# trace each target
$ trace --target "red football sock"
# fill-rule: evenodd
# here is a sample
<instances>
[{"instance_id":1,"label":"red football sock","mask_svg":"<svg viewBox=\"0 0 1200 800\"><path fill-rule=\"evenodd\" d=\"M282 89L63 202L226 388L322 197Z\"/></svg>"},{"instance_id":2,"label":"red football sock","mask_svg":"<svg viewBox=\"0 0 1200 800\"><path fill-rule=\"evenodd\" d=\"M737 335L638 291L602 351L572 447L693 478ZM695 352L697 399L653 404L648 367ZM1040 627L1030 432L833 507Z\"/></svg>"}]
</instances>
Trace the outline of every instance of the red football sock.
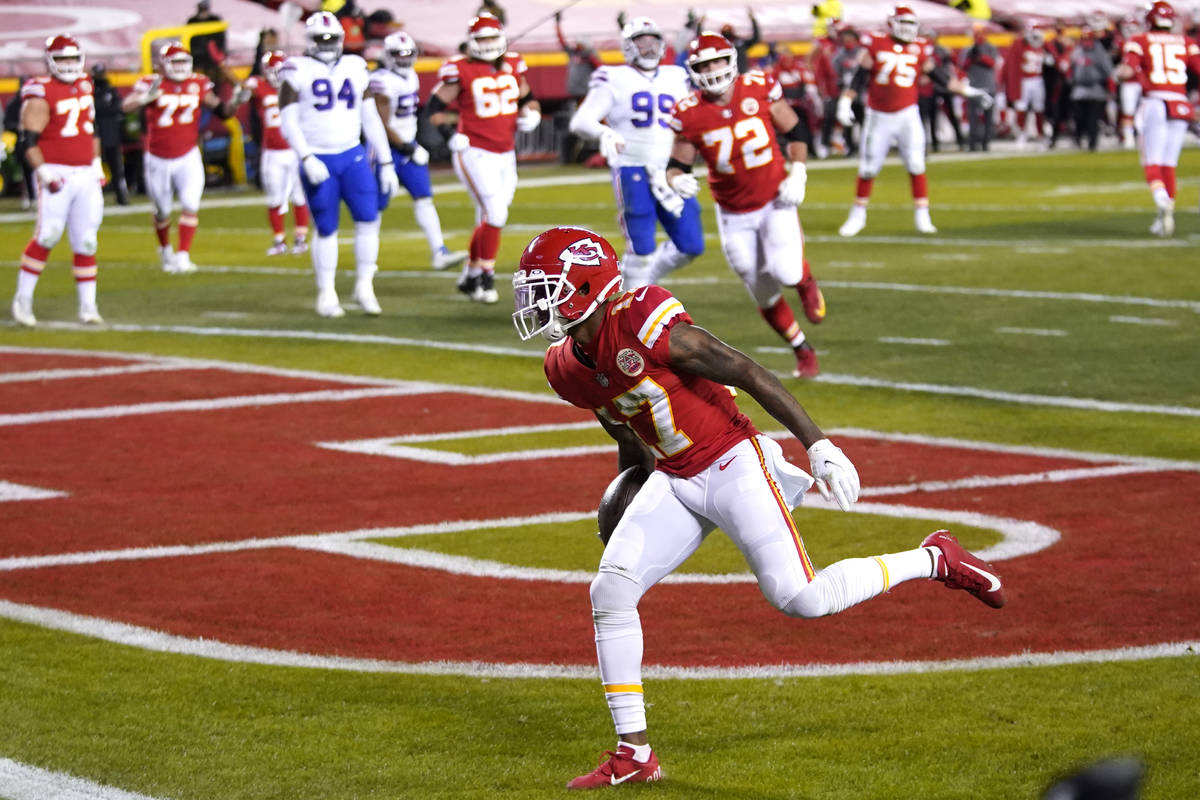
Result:
<instances>
[{"instance_id":1,"label":"red football sock","mask_svg":"<svg viewBox=\"0 0 1200 800\"><path fill-rule=\"evenodd\" d=\"M190 252L190 248L198 225L198 215L184 212L180 214L179 225L179 250L186 253Z\"/></svg>"},{"instance_id":2,"label":"red football sock","mask_svg":"<svg viewBox=\"0 0 1200 800\"><path fill-rule=\"evenodd\" d=\"M1023 111L1016 111L1017 119L1017 128L1020 133L1024 133L1026 128L1027 120L1027 112Z\"/></svg>"},{"instance_id":3,"label":"red football sock","mask_svg":"<svg viewBox=\"0 0 1200 800\"><path fill-rule=\"evenodd\" d=\"M914 200L919 204L923 203L928 204L928 192L927 177L925 173L917 175L910 175L911 192Z\"/></svg>"},{"instance_id":4,"label":"red football sock","mask_svg":"<svg viewBox=\"0 0 1200 800\"><path fill-rule=\"evenodd\" d=\"M857 178L856 189L856 203L860 205L866 205L873 187L873 178L864 178L860 176Z\"/></svg>"},{"instance_id":5,"label":"red football sock","mask_svg":"<svg viewBox=\"0 0 1200 800\"><path fill-rule=\"evenodd\" d=\"M1176 194L1176 168L1171 166L1162 166L1161 171L1163 183L1169 197L1174 201Z\"/></svg>"},{"instance_id":6,"label":"red football sock","mask_svg":"<svg viewBox=\"0 0 1200 800\"><path fill-rule=\"evenodd\" d=\"M479 259L479 247L481 238L482 224L474 228L469 244L469 260L471 265L476 265Z\"/></svg>"},{"instance_id":7,"label":"red football sock","mask_svg":"<svg viewBox=\"0 0 1200 800\"><path fill-rule=\"evenodd\" d=\"M271 207L267 210L270 226L277 240L282 240L285 234L283 213L280 208Z\"/></svg>"},{"instance_id":8,"label":"red football sock","mask_svg":"<svg viewBox=\"0 0 1200 800\"><path fill-rule=\"evenodd\" d=\"M307 239L309 223L309 210L307 205L299 205L293 207L294 225L294 234L297 239Z\"/></svg>"},{"instance_id":9,"label":"red football sock","mask_svg":"<svg viewBox=\"0 0 1200 800\"><path fill-rule=\"evenodd\" d=\"M23 252L21 262L21 269L26 272L36 275L40 275L43 270L50 251L46 248L38 244L36 240L31 240Z\"/></svg>"},{"instance_id":10,"label":"red football sock","mask_svg":"<svg viewBox=\"0 0 1200 800\"><path fill-rule=\"evenodd\" d=\"M167 247L170 243L170 231L171 223L170 218L161 220L154 218L155 231L160 247Z\"/></svg>"},{"instance_id":11,"label":"red football sock","mask_svg":"<svg viewBox=\"0 0 1200 800\"><path fill-rule=\"evenodd\" d=\"M794 348L804 341L804 336L795 318L792 310L784 298L780 297L770 308L759 308L759 312L767 323Z\"/></svg>"},{"instance_id":12,"label":"red football sock","mask_svg":"<svg viewBox=\"0 0 1200 800\"><path fill-rule=\"evenodd\" d=\"M479 228L480 239L478 256L480 261L484 262L483 266L494 265L499 249L502 228L484 223Z\"/></svg>"},{"instance_id":13,"label":"red football sock","mask_svg":"<svg viewBox=\"0 0 1200 800\"><path fill-rule=\"evenodd\" d=\"M98 273L96 255L86 255L75 253L73 261L73 269L74 277L77 283L89 281L95 281Z\"/></svg>"},{"instance_id":14,"label":"red football sock","mask_svg":"<svg viewBox=\"0 0 1200 800\"><path fill-rule=\"evenodd\" d=\"M1147 183L1152 187L1156 184L1161 184L1164 182L1162 172L1163 168L1158 165L1148 164L1144 166L1144 172Z\"/></svg>"}]
</instances>

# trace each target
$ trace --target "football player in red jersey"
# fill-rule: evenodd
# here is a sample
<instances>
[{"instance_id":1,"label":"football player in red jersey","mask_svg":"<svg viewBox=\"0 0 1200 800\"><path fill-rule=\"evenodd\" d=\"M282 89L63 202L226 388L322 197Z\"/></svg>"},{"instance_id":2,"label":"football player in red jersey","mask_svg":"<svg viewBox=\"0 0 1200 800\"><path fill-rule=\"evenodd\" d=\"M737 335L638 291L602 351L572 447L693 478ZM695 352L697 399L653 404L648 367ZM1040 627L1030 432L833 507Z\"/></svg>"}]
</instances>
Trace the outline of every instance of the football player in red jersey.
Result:
<instances>
[{"instance_id":1,"label":"football player in red jersey","mask_svg":"<svg viewBox=\"0 0 1200 800\"><path fill-rule=\"evenodd\" d=\"M763 318L795 350L795 376L814 377L818 372L817 358L781 292L783 286L797 289L809 321L817 324L825 317L825 301L804 256L804 238L795 208L804 200L807 150L812 135L785 99L777 79L756 69L738 77L735 48L722 35L704 32L689 45L685 66L698 90L677 103L671 125L678 134L667 173L669 182L683 198L696 195L698 184L690 169L698 151L709 165L708 181L715 201L718 229L725 258L753 297ZM783 135L787 150L782 152L776 130Z\"/></svg>"},{"instance_id":2,"label":"football player in red jersey","mask_svg":"<svg viewBox=\"0 0 1200 800\"><path fill-rule=\"evenodd\" d=\"M694 324L678 299L654 284L624 293L616 253L608 241L586 229L561 226L538 235L525 250L513 280L516 328L524 340L540 334L553 341L543 360L550 385L566 401L593 412L603 428L617 441L619 470L641 465L652 473L622 515L605 548L590 591L601 680L618 737L617 749L595 770L569 781L568 788L586 789L661 779L661 767L648 742L642 675L643 637L638 608L642 595L684 562L718 526L741 550L769 603L790 617L812 618L838 613L910 579L932 579L966 590L994 609L1005 605L1004 589L992 566L965 551L946 531L935 532L913 550L871 557L845 559L816 572L790 513L815 481L823 496L849 511L861 490L856 469L770 371ZM760 433L735 404L730 386L750 396L806 446L812 477L785 459L780 444Z\"/></svg>"},{"instance_id":3,"label":"football player in red jersey","mask_svg":"<svg viewBox=\"0 0 1200 800\"><path fill-rule=\"evenodd\" d=\"M838 101L837 117L847 127L854 121L852 102L865 91L867 98L856 190L856 199L847 219L839 229L839 234L847 238L856 235L865 227L868 202L873 184L893 143L909 174L914 205L914 221L917 232L929 234L938 232L930 218L927 180L925 172L925 136L918 109L918 79L925 73L939 86L968 98L976 98L985 112L991 107L992 95L949 76L946 69L937 67L931 42L920 36L916 15L909 7L897 4L888 18L889 33L885 35L864 35L858 70Z\"/></svg>"},{"instance_id":4,"label":"football player in red jersey","mask_svg":"<svg viewBox=\"0 0 1200 800\"><path fill-rule=\"evenodd\" d=\"M515 192L517 181L515 149L515 131L531 132L541 121L540 105L533 95L525 75L527 68L521 55L508 51L504 28L497 18L485 12L473 20L468 31L467 54L451 57L439 69L438 80L427 106L430 121L441 128L451 150L454 169L476 206L476 225L469 244L469 259L456 286L473 301L491 304L499 301L494 282L494 269L501 236ZM457 103L458 127L452 130L448 124L447 108Z\"/></svg>"},{"instance_id":5,"label":"football player in red jersey","mask_svg":"<svg viewBox=\"0 0 1200 800\"><path fill-rule=\"evenodd\" d=\"M287 59L284 53L278 50L265 52L261 58L262 77L250 76L243 84L261 121L262 135L262 150L260 158L260 174L268 208L268 218L274 237L273 245L266 251L266 255L280 255L290 252L287 246L284 220L290 202L293 208L294 225L292 254L302 254L308 251L307 239L309 219L307 201L300 178L298 155L283 136L279 103L280 69Z\"/></svg>"},{"instance_id":6,"label":"football player in red jersey","mask_svg":"<svg viewBox=\"0 0 1200 800\"><path fill-rule=\"evenodd\" d=\"M1196 114L1186 93L1188 71L1200 76L1200 45L1174 31L1175 11L1165 0L1156 0L1146 14L1146 31L1132 36L1125 44L1121 63L1115 75L1122 80L1137 80L1142 84L1143 92L1139 113L1141 120L1140 156L1146 180L1149 185L1156 208L1156 218L1150 229L1152 234L1165 237L1173 234L1175 225L1173 216L1176 190L1176 169L1187 127Z\"/></svg>"},{"instance_id":7,"label":"football player in red jersey","mask_svg":"<svg viewBox=\"0 0 1200 800\"><path fill-rule=\"evenodd\" d=\"M147 191L155 207L153 218L163 270L169 273L186 273L196 271L190 259L190 249L198 224L198 212L205 181L204 165L198 144L200 118L204 109L209 109L227 119L246 98L242 91L231 103L223 103L214 91L214 85L208 77L194 72L191 54L178 42L164 44L159 50L157 72L141 77L123 101L122 109L127 113L144 107L147 133L144 174ZM178 252L173 252L169 241L173 197L177 194L180 201Z\"/></svg>"},{"instance_id":8,"label":"football player in red jersey","mask_svg":"<svg viewBox=\"0 0 1200 800\"><path fill-rule=\"evenodd\" d=\"M1004 57L1004 79L1006 91L1015 114L1016 142L1018 149L1023 149L1027 143L1028 113L1032 112L1035 120L1034 141L1039 142L1042 136L1045 124L1046 94L1043 72L1046 66L1053 63L1053 58L1047 50L1043 31L1031 25L1026 29L1021 37L1015 39Z\"/></svg>"},{"instance_id":9,"label":"football player in red jersey","mask_svg":"<svg viewBox=\"0 0 1200 800\"><path fill-rule=\"evenodd\" d=\"M84 73L84 54L75 38L61 34L46 41L45 60L50 75L30 79L21 86L19 111L20 135L26 148L26 159L36 178L38 215L36 228L22 255L16 293L12 305L12 316L18 324L31 327L37 323L32 308L33 293L51 250L66 231L74 254L74 276L76 281L79 320L87 325L102 323L96 304L98 230L103 216L102 188L104 181L98 140L94 131L94 108L93 85Z\"/></svg>"}]
</instances>

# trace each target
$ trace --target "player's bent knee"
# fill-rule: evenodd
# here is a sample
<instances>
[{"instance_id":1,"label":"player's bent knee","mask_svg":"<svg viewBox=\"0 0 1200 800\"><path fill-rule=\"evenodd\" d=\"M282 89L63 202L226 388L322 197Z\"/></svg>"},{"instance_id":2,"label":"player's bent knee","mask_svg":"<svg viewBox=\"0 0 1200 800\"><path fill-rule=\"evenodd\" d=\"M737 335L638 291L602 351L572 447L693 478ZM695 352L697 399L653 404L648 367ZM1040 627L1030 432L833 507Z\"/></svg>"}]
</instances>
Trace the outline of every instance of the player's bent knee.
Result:
<instances>
[{"instance_id":1,"label":"player's bent knee","mask_svg":"<svg viewBox=\"0 0 1200 800\"><path fill-rule=\"evenodd\" d=\"M618 624L635 615L638 603L643 592L640 585L632 578L614 571L609 571L602 568L590 585L590 595L594 618L598 621L606 621Z\"/></svg>"},{"instance_id":2,"label":"player's bent knee","mask_svg":"<svg viewBox=\"0 0 1200 800\"><path fill-rule=\"evenodd\" d=\"M72 244L72 248L75 253L79 255L91 256L96 254L98 250L98 241L95 233L82 238L81 240L73 240Z\"/></svg>"},{"instance_id":3,"label":"player's bent knee","mask_svg":"<svg viewBox=\"0 0 1200 800\"><path fill-rule=\"evenodd\" d=\"M818 580L807 584L798 592L781 604L772 601L772 605L789 616L805 618L817 618L829 615L833 611L834 605L824 582ZM773 599L768 595L768 601Z\"/></svg>"},{"instance_id":4,"label":"player's bent knee","mask_svg":"<svg viewBox=\"0 0 1200 800\"><path fill-rule=\"evenodd\" d=\"M39 228L36 240L37 244L42 247L48 249L52 249L62 237L64 231L64 227L61 223L49 222L44 221Z\"/></svg>"}]
</instances>

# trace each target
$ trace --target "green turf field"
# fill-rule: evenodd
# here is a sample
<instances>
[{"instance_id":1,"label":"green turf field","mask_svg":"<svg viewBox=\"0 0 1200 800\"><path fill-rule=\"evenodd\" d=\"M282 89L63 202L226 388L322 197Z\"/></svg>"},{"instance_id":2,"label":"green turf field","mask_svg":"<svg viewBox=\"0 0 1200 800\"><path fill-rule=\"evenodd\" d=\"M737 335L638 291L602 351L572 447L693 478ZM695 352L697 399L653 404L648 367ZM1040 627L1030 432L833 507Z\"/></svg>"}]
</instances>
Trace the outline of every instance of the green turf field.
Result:
<instances>
[{"instance_id":1,"label":"green turf field","mask_svg":"<svg viewBox=\"0 0 1200 800\"><path fill-rule=\"evenodd\" d=\"M934 238L913 233L906 178L893 164L877 180L867 229L853 241L835 235L854 193L852 164L814 165L802 213L810 260L828 301L828 320L806 329L822 360L820 380L784 380L825 429L851 428L1200 462L1200 227L1196 149L1183 152L1175 238L1150 238L1152 206L1133 153L1062 154L930 162ZM553 797L614 741L596 681L385 675L239 664L148 651L0 620L0 757L162 799ZM669 780L620 791L683 798L1035 798L1055 775L1102 756L1133 754L1149 765L1144 797L1153 800L1200 796L1200 703L1195 656L1145 661L910 675L734 680L659 680L649 691L652 738ZM78 327L67 243L54 250L35 297L36 330L0 324L0 345L176 355L356 375L546 392L537 342L520 343L512 327L506 274L531 236L554 224L581 224L620 241L606 172L524 167L497 266L500 306L473 306L454 291L454 274L430 272L429 254L405 199L385 213L377 290L384 316L320 320L307 256L264 257L269 238L264 207L253 196L210 192L193 252L195 275L166 275L159 269L148 212L109 215L100 233L99 307L108 324L99 330ZM708 196L702 194L709 250L666 283L700 324L785 376L792 361L721 257ZM588 569L598 553L589 523L532 527L384 541L534 567ZM895 547L929 526L915 519L896 526L818 511L828 538L809 540L822 561ZM0 206L0 261L10 276L0 288L4 321L20 253L33 227L8 200ZM450 246L465 249L474 211L450 174L441 173L437 203ZM714 540L688 566L697 572L740 571L735 548ZM527 448L603 443L595 431L522 436ZM338 290L349 300L353 250L346 221ZM427 446L487 453L500 445L484 440ZM762 427L779 428L746 400L741 405Z\"/></svg>"}]
</instances>

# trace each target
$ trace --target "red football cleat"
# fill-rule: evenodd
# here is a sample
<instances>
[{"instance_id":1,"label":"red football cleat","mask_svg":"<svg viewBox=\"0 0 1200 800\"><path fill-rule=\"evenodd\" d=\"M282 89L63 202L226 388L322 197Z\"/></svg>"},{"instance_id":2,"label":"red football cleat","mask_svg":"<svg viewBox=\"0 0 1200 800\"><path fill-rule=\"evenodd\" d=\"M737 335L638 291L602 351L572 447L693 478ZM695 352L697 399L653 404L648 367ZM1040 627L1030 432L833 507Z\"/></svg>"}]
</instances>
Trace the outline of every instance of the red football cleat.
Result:
<instances>
[{"instance_id":1,"label":"red football cleat","mask_svg":"<svg viewBox=\"0 0 1200 800\"><path fill-rule=\"evenodd\" d=\"M815 324L822 322L826 315L826 304L822 293L814 277L810 274L798 284L797 288L807 320Z\"/></svg>"},{"instance_id":2,"label":"red football cleat","mask_svg":"<svg viewBox=\"0 0 1200 800\"><path fill-rule=\"evenodd\" d=\"M809 343L806 340L793 350L796 354L797 364L793 371L793 377L814 378L819 372L817 355Z\"/></svg>"},{"instance_id":3,"label":"red football cleat","mask_svg":"<svg viewBox=\"0 0 1200 800\"><path fill-rule=\"evenodd\" d=\"M933 533L922 542L922 547L933 547L938 549L942 555L936 559L934 579L943 582L948 588L961 589L969 592L990 607L999 609L1005 605L1006 599L1000 578L992 566L964 549L948 531L942 530Z\"/></svg>"},{"instance_id":4,"label":"red football cleat","mask_svg":"<svg viewBox=\"0 0 1200 800\"><path fill-rule=\"evenodd\" d=\"M651 782L661 780L663 776L657 756L653 752L645 763L634 761L633 756L634 750L631 746L620 744L616 752L608 751L602 754L600 765L592 772L572 779L567 785L567 789L592 789L629 783ZM605 755L610 758L604 760Z\"/></svg>"}]
</instances>

